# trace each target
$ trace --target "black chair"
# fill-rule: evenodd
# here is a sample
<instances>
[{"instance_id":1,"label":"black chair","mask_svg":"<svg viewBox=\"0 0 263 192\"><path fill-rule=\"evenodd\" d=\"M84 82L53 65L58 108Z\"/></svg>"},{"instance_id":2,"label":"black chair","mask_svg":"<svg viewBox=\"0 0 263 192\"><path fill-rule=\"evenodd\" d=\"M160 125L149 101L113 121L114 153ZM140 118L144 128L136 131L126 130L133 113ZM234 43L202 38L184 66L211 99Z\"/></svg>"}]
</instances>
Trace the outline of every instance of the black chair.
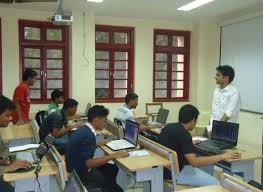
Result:
<instances>
[{"instance_id":1,"label":"black chair","mask_svg":"<svg viewBox=\"0 0 263 192\"><path fill-rule=\"evenodd\" d=\"M118 125L122 126L123 127L121 120L117 118L114 118L114 122Z\"/></svg>"},{"instance_id":2,"label":"black chair","mask_svg":"<svg viewBox=\"0 0 263 192\"><path fill-rule=\"evenodd\" d=\"M46 135L44 134L45 132L41 129L43 129L42 126L42 124L44 120L46 115L46 111L42 110L42 111L37 112L35 118L39 126L39 137L41 142L45 139Z\"/></svg>"}]
</instances>

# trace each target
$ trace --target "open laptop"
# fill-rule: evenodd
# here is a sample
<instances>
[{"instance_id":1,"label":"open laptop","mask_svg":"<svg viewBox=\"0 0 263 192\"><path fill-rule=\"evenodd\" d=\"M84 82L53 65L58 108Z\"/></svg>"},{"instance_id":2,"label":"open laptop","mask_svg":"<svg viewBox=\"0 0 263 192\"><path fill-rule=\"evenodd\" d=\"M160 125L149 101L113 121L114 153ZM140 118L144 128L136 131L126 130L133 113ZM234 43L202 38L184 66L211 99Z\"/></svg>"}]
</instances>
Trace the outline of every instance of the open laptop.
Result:
<instances>
[{"instance_id":1,"label":"open laptop","mask_svg":"<svg viewBox=\"0 0 263 192\"><path fill-rule=\"evenodd\" d=\"M82 183L80 179L76 173L77 172L73 171L70 174L69 179L65 187L63 192L88 192L84 185Z\"/></svg>"},{"instance_id":2,"label":"open laptop","mask_svg":"<svg viewBox=\"0 0 263 192\"><path fill-rule=\"evenodd\" d=\"M81 113L81 118L87 118L87 116L88 112L91 107L91 103L88 103L86 106L85 111L82 115Z\"/></svg>"},{"instance_id":3,"label":"open laptop","mask_svg":"<svg viewBox=\"0 0 263 192\"><path fill-rule=\"evenodd\" d=\"M223 150L228 149L230 149L236 147L238 139L239 125L240 124L235 123L225 122L214 120L212 126L212 131L211 140L207 140L203 141L199 144L195 145L197 151L206 152L204 153L218 154L223 153Z\"/></svg>"},{"instance_id":4,"label":"open laptop","mask_svg":"<svg viewBox=\"0 0 263 192\"><path fill-rule=\"evenodd\" d=\"M125 149L135 148L137 145L139 130L139 124L136 122L132 122L134 121L127 120L125 126L124 139L114 140L106 144L106 146L115 151Z\"/></svg>"},{"instance_id":5,"label":"open laptop","mask_svg":"<svg viewBox=\"0 0 263 192\"><path fill-rule=\"evenodd\" d=\"M107 130L111 133L118 139L120 139L124 137L123 128L121 125L119 125L116 123L109 120L107 120L106 129Z\"/></svg>"},{"instance_id":6,"label":"open laptop","mask_svg":"<svg viewBox=\"0 0 263 192\"><path fill-rule=\"evenodd\" d=\"M165 125L169 114L169 110L161 108L160 108L157 115L156 121L151 121L147 123L150 125L158 125L163 126Z\"/></svg>"}]
</instances>

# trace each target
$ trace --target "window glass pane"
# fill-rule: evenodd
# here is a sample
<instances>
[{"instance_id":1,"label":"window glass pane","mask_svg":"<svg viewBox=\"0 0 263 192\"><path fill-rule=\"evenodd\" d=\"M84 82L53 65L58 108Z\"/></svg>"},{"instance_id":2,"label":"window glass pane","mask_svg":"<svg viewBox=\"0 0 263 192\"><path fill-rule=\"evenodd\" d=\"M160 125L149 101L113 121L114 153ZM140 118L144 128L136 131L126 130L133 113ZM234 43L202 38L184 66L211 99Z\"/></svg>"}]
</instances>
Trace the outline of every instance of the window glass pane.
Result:
<instances>
[{"instance_id":1,"label":"window glass pane","mask_svg":"<svg viewBox=\"0 0 263 192\"><path fill-rule=\"evenodd\" d=\"M40 59L24 59L24 66L27 68L40 68Z\"/></svg>"},{"instance_id":2,"label":"window glass pane","mask_svg":"<svg viewBox=\"0 0 263 192\"><path fill-rule=\"evenodd\" d=\"M172 81L172 89L183 89L184 88L184 84L183 81Z\"/></svg>"},{"instance_id":3,"label":"window glass pane","mask_svg":"<svg viewBox=\"0 0 263 192\"><path fill-rule=\"evenodd\" d=\"M30 93L30 98L35 99L41 99L41 91L39 90L32 90L31 88Z\"/></svg>"},{"instance_id":4,"label":"window glass pane","mask_svg":"<svg viewBox=\"0 0 263 192\"><path fill-rule=\"evenodd\" d=\"M96 61L96 69L109 69L109 61Z\"/></svg>"},{"instance_id":5,"label":"window glass pane","mask_svg":"<svg viewBox=\"0 0 263 192\"><path fill-rule=\"evenodd\" d=\"M61 70L47 70L47 78L63 78L63 71Z\"/></svg>"},{"instance_id":6,"label":"window glass pane","mask_svg":"<svg viewBox=\"0 0 263 192\"><path fill-rule=\"evenodd\" d=\"M127 93L127 89L123 89L119 90L115 89L114 92L114 97L117 98L124 98L125 97Z\"/></svg>"},{"instance_id":7,"label":"window glass pane","mask_svg":"<svg viewBox=\"0 0 263 192\"><path fill-rule=\"evenodd\" d=\"M29 88L39 88L40 90L40 80L37 80L34 84L34 85Z\"/></svg>"},{"instance_id":8,"label":"window glass pane","mask_svg":"<svg viewBox=\"0 0 263 192\"><path fill-rule=\"evenodd\" d=\"M96 88L95 91L95 97L98 98L108 98L109 96L109 89L101 88Z\"/></svg>"},{"instance_id":9,"label":"window glass pane","mask_svg":"<svg viewBox=\"0 0 263 192\"><path fill-rule=\"evenodd\" d=\"M40 57L40 49L30 48L24 48L24 57L41 58Z\"/></svg>"},{"instance_id":10,"label":"window glass pane","mask_svg":"<svg viewBox=\"0 0 263 192\"><path fill-rule=\"evenodd\" d=\"M117 79L127 79L128 77L128 72L126 71L115 71L114 74L114 78Z\"/></svg>"},{"instance_id":11,"label":"window glass pane","mask_svg":"<svg viewBox=\"0 0 263 192\"><path fill-rule=\"evenodd\" d=\"M155 72L155 79L162 79L166 80L167 78L167 72Z\"/></svg>"},{"instance_id":12,"label":"window glass pane","mask_svg":"<svg viewBox=\"0 0 263 192\"><path fill-rule=\"evenodd\" d=\"M47 60L47 68L62 68L62 64L63 66L62 60Z\"/></svg>"},{"instance_id":13,"label":"window glass pane","mask_svg":"<svg viewBox=\"0 0 263 192\"><path fill-rule=\"evenodd\" d=\"M47 29L46 34L47 32L46 37L47 35L47 40L54 41L62 41L62 29Z\"/></svg>"},{"instance_id":14,"label":"window glass pane","mask_svg":"<svg viewBox=\"0 0 263 192\"><path fill-rule=\"evenodd\" d=\"M109 52L107 51L96 51L96 59L101 59L108 60L109 58Z\"/></svg>"},{"instance_id":15,"label":"window glass pane","mask_svg":"<svg viewBox=\"0 0 263 192\"><path fill-rule=\"evenodd\" d=\"M156 35L156 45L159 46L168 46L168 36L166 35Z\"/></svg>"},{"instance_id":16,"label":"window glass pane","mask_svg":"<svg viewBox=\"0 0 263 192\"><path fill-rule=\"evenodd\" d=\"M167 96L167 90L155 90L155 97L158 98L166 98Z\"/></svg>"},{"instance_id":17,"label":"window glass pane","mask_svg":"<svg viewBox=\"0 0 263 192\"><path fill-rule=\"evenodd\" d=\"M115 61L114 64L114 69L128 69L128 62L126 61Z\"/></svg>"},{"instance_id":18,"label":"window glass pane","mask_svg":"<svg viewBox=\"0 0 263 192\"><path fill-rule=\"evenodd\" d=\"M96 81L95 85L96 83L95 87L98 88L109 88L109 80L96 80Z\"/></svg>"},{"instance_id":19,"label":"window glass pane","mask_svg":"<svg viewBox=\"0 0 263 192\"><path fill-rule=\"evenodd\" d=\"M184 47L184 36L173 36L172 39L172 46L175 47Z\"/></svg>"},{"instance_id":20,"label":"window glass pane","mask_svg":"<svg viewBox=\"0 0 263 192\"><path fill-rule=\"evenodd\" d=\"M47 49L47 58L62 58L62 50L58 49Z\"/></svg>"},{"instance_id":21,"label":"window glass pane","mask_svg":"<svg viewBox=\"0 0 263 192\"><path fill-rule=\"evenodd\" d=\"M114 60L128 60L128 52L114 52Z\"/></svg>"},{"instance_id":22,"label":"window glass pane","mask_svg":"<svg viewBox=\"0 0 263 192\"><path fill-rule=\"evenodd\" d=\"M173 72L172 75L172 80L183 80L184 78L184 73L182 72Z\"/></svg>"},{"instance_id":23,"label":"window glass pane","mask_svg":"<svg viewBox=\"0 0 263 192\"><path fill-rule=\"evenodd\" d=\"M117 88L127 88L127 80L114 80L114 87Z\"/></svg>"},{"instance_id":24,"label":"window glass pane","mask_svg":"<svg viewBox=\"0 0 263 192\"><path fill-rule=\"evenodd\" d=\"M109 32L97 31L96 32L96 43L109 43Z\"/></svg>"},{"instance_id":25,"label":"window glass pane","mask_svg":"<svg viewBox=\"0 0 263 192\"><path fill-rule=\"evenodd\" d=\"M28 27L24 27L24 38L28 40L41 40L40 29L41 28Z\"/></svg>"},{"instance_id":26,"label":"window glass pane","mask_svg":"<svg viewBox=\"0 0 263 192\"><path fill-rule=\"evenodd\" d=\"M180 54L172 54L172 62L184 62L184 55Z\"/></svg>"},{"instance_id":27,"label":"window glass pane","mask_svg":"<svg viewBox=\"0 0 263 192\"><path fill-rule=\"evenodd\" d=\"M55 88L53 89L58 88L62 88L63 82L62 84L62 80L47 80L47 88Z\"/></svg>"},{"instance_id":28,"label":"window glass pane","mask_svg":"<svg viewBox=\"0 0 263 192\"><path fill-rule=\"evenodd\" d=\"M165 53L156 53L156 57L155 60L158 61L167 61L167 54Z\"/></svg>"},{"instance_id":29,"label":"window glass pane","mask_svg":"<svg viewBox=\"0 0 263 192\"><path fill-rule=\"evenodd\" d=\"M127 44L128 42L128 37L127 33L115 32L114 33L114 43L117 44Z\"/></svg>"},{"instance_id":30,"label":"window glass pane","mask_svg":"<svg viewBox=\"0 0 263 192\"><path fill-rule=\"evenodd\" d=\"M175 97L183 97L183 92L184 94L183 90L172 90L172 95L173 99Z\"/></svg>"},{"instance_id":31,"label":"window glass pane","mask_svg":"<svg viewBox=\"0 0 263 192\"><path fill-rule=\"evenodd\" d=\"M155 88L158 89L156 88L161 88L166 89L167 87L167 81L155 81Z\"/></svg>"},{"instance_id":32,"label":"window glass pane","mask_svg":"<svg viewBox=\"0 0 263 192\"><path fill-rule=\"evenodd\" d=\"M99 78L103 78L108 79L109 77L109 71L100 70L96 70L95 76L97 80Z\"/></svg>"},{"instance_id":33,"label":"window glass pane","mask_svg":"<svg viewBox=\"0 0 263 192\"><path fill-rule=\"evenodd\" d=\"M158 70L156 71L161 70L167 70L167 63L161 62L157 62L155 68L155 70Z\"/></svg>"},{"instance_id":34,"label":"window glass pane","mask_svg":"<svg viewBox=\"0 0 263 192\"><path fill-rule=\"evenodd\" d=\"M172 70L175 71L183 71L184 69L184 64L180 63L173 63L172 66Z\"/></svg>"},{"instance_id":35,"label":"window glass pane","mask_svg":"<svg viewBox=\"0 0 263 192\"><path fill-rule=\"evenodd\" d=\"M53 88L52 90L47 90L47 96L46 94L47 99L51 99L51 93L53 92Z\"/></svg>"}]
</instances>

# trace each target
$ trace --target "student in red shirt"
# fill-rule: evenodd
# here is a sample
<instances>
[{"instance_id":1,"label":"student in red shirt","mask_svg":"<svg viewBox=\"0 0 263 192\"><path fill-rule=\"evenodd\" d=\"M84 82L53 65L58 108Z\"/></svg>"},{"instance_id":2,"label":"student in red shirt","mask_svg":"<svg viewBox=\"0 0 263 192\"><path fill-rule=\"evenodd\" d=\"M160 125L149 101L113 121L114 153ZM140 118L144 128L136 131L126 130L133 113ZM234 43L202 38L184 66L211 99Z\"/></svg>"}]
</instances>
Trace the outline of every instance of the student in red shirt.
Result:
<instances>
[{"instance_id":1,"label":"student in red shirt","mask_svg":"<svg viewBox=\"0 0 263 192\"><path fill-rule=\"evenodd\" d=\"M16 88L13 95L13 102L14 102L16 106L16 110L12 115L12 122L17 125L27 123L29 120L30 102L30 98L29 87L35 84L37 74L36 71L35 71L31 69L26 69L23 74L22 79L22 81Z\"/></svg>"}]
</instances>

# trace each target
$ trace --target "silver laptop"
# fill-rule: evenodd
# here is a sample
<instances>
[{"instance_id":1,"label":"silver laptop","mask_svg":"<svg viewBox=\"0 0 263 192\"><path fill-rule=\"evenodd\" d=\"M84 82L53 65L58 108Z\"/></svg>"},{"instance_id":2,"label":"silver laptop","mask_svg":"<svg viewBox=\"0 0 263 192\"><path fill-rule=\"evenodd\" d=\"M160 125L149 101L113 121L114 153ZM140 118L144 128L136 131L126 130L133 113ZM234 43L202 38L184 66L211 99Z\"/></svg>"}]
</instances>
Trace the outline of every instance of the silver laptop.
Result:
<instances>
[{"instance_id":1,"label":"silver laptop","mask_svg":"<svg viewBox=\"0 0 263 192\"><path fill-rule=\"evenodd\" d=\"M153 125L158 125L163 126L165 125L169 114L169 110L161 108L160 108L157 115L156 121L152 121L148 122L148 124Z\"/></svg>"},{"instance_id":2,"label":"silver laptop","mask_svg":"<svg viewBox=\"0 0 263 192\"><path fill-rule=\"evenodd\" d=\"M136 122L132 122L134 121L127 120L125 126L124 138L122 139L112 141L106 144L106 146L115 151L124 149L128 149L135 148L137 145L139 130L139 124Z\"/></svg>"},{"instance_id":3,"label":"silver laptop","mask_svg":"<svg viewBox=\"0 0 263 192\"><path fill-rule=\"evenodd\" d=\"M75 171L72 171L69 177L69 179L67 183L63 192L88 192L87 190L82 183L80 179L76 173Z\"/></svg>"}]
</instances>

